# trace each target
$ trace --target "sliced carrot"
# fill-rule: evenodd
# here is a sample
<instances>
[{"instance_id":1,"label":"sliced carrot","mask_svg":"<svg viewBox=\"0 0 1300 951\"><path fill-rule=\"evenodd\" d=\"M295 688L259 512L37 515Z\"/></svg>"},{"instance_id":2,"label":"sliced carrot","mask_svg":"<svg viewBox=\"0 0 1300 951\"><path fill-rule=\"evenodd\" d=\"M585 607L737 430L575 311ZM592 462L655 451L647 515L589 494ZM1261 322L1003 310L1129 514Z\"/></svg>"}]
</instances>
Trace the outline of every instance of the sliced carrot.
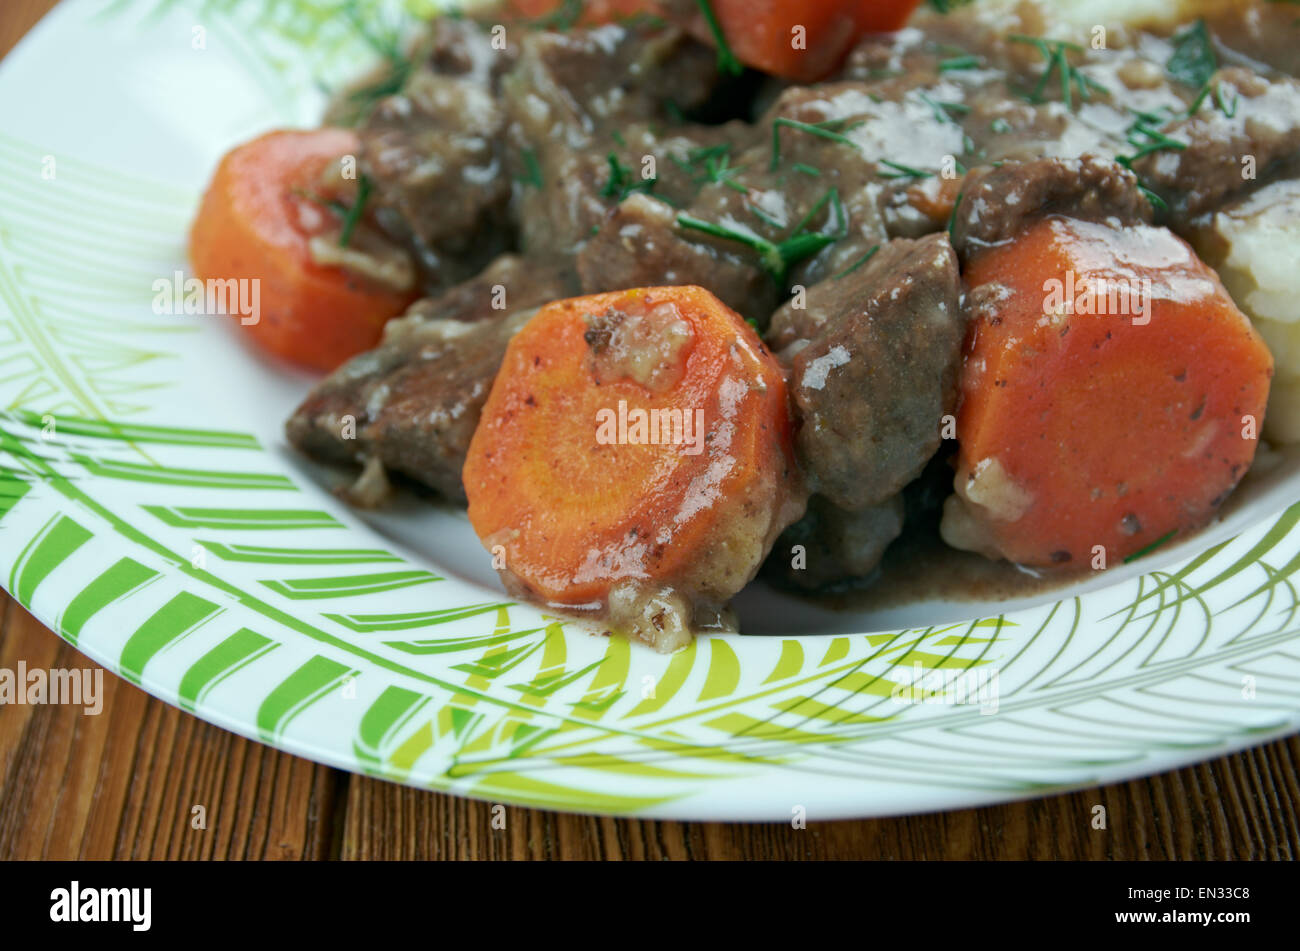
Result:
<instances>
[{"instance_id":1,"label":"sliced carrot","mask_svg":"<svg viewBox=\"0 0 1300 951\"><path fill-rule=\"evenodd\" d=\"M876 2L861 0L711 0L713 12L734 55L742 62L767 73L802 82L811 82L825 78L837 67L863 33L898 30L906 21L920 0L883 0ZM711 39L709 34L696 19L691 30L702 39Z\"/></svg>"},{"instance_id":2,"label":"sliced carrot","mask_svg":"<svg viewBox=\"0 0 1300 951\"><path fill-rule=\"evenodd\" d=\"M867 2L860 0L852 4L856 9L858 26L862 33L888 32L898 30L905 26L915 10L920 4L922 0L871 0Z\"/></svg>"},{"instance_id":3,"label":"sliced carrot","mask_svg":"<svg viewBox=\"0 0 1300 951\"><path fill-rule=\"evenodd\" d=\"M1273 373L1270 353L1213 273L1183 241L1164 229L1143 226L1121 229L1052 216L1040 222L1012 242L980 253L967 269L974 317L961 387L957 489L945 514L944 535L954 544L1028 565L1108 566L1206 523L1252 464Z\"/></svg>"},{"instance_id":4,"label":"sliced carrot","mask_svg":"<svg viewBox=\"0 0 1300 951\"><path fill-rule=\"evenodd\" d=\"M702 287L684 286L626 290L547 304L512 340L474 435L463 472L470 520L482 541L504 564L503 578L514 593L556 606L601 611L618 584L682 593L690 602L721 606L754 575L779 531L801 513L785 385L779 365L743 320Z\"/></svg>"},{"instance_id":5,"label":"sliced carrot","mask_svg":"<svg viewBox=\"0 0 1300 951\"><path fill-rule=\"evenodd\" d=\"M744 64L767 73L803 82L813 82L829 75L864 33L898 30L906 22L921 0L706 0L588 0L576 22L582 24L608 23L643 13L660 16L679 24L704 42L718 43L716 33L705 12L707 7L733 56ZM567 0L509 0L507 10L530 20L562 12Z\"/></svg>"},{"instance_id":6,"label":"sliced carrot","mask_svg":"<svg viewBox=\"0 0 1300 951\"><path fill-rule=\"evenodd\" d=\"M313 234L339 223L328 210L302 195L314 188L331 162L358 151L358 142L353 132L330 128L311 131L273 131L232 150L223 158L201 203L190 234L190 259L195 274L202 280L258 279L260 311L255 322L240 321L254 343L274 355L323 371L376 344L386 321L406 309L414 295L378 286L340 267L315 264L309 247Z\"/></svg>"}]
</instances>

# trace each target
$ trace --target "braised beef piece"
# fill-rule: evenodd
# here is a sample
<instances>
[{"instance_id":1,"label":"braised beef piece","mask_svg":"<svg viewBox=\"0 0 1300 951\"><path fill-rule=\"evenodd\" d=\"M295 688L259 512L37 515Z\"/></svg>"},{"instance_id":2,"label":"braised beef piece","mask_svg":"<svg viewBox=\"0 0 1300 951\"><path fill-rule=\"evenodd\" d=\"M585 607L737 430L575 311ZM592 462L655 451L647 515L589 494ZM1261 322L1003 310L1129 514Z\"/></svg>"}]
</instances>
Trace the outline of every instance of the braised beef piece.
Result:
<instances>
[{"instance_id":1,"label":"braised beef piece","mask_svg":"<svg viewBox=\"0 0 1300 951\"><path fill-rule=\"evenodd\" d=\"M704 101L717 81L713 54L675 29L611 25L587 30L529 32L522 38L519 63L502 82L502 100L511 155L510 175L516 180L512 211L518 223L520 248L531 254L570 258L600 225L617 195L608 195L610 151L619 150L618 137L627 125L669 120L669 101L681 109Z\"/></svg>"},{"instance_id":2,"label":"braised beef piece","mask_svg":"<svg viewBox=\"0 0 1300 951\"><path fill-rule=\"evenodd\" d=\"M780 226L764 233L776 244L801 232L819 234L831 239L823 250L792 261L787 283L807 287L843 270L888 236L878 206L880 193L890 180L881 177L880 152L872 132L884 106L873 99L862 82L832 82L811 86L795 86L785 89L758 121L761 130L774 130L742 156L737 163L752 171L738 177L752 190L746 199ZM747 210L743 217L762 230L764 223ZM824 130L829 136L812 133L809 128ZM843 210L842 218L836 209L837 203Z\"/></svg>"},{"instance_id":3,"label":"braised beef piece","mask_svg":"<svg viewBox=\"0 0 1300 951\"><path fill-rule=\"evenodd\" d=\"M961 287L956 258L945 233L914 240L895 239L853 272L819 283L808 290L805 309L786 304L774 315L768 338L790 368L790 386L799 426L797 441L800 458L814 489L842 508L856 511L885 502L917 476L941 444L942 417L955 411L956 383L966 323L960 300Z\"/></svg>"},{"instance_id":4,"label":"braised beef piece","mask_svg":"<svg viewBox=\"0 0 1300 951\"><path fill-rule=\"evenodd\" d=\"M839 508L822 496L812 496L804 517L780 536L763 567L763 576L781 586L808 591L869 583L894 540L901 537L938 539L943 504L953 490L952 454L956 451L956 442L948 439L920 473L901 493L880 504L855 512Z\"/></svg>"},{"instance_id":5,"label":"braised beef piece","mask_svg":"<svg viewBox=\"0 0 1300 951\"><path fill-rule=\"evenodd\" d=\"M1093 93L1086 119L1075 109L1065 109L1055 78L1035 96L1031 95L1045 67L1034 46L1013 41L969 12L925 19L925 28L868 36L853 50L843 68L842 78L858 81L881 107L869 133L878 156L918 170L936 172L943 156L950 156L966 167L1010 160L1027 160L1047 156L1076 157L1087 151L1107 153L1109 146L1124 145L1124 129L1132 120L1121 106ZM1111 63L1136 56L1132 51L1107 50ZM1084 74L1099 68L1098 64L1080 65Z\"/></svg>"},{"instance_id":6,"label":"braised beef piece","mask_svg":"<svg viewBox=\"0 0 1300 951\"><path fill-rule=\"evenodd\" d=\"M1080 108L1079 80L1072 81L1071 107L1067 107L1054 77L1034 95L1045 66L1035 45L1013 41L972 16L928 17L925 28L867 37L850 55L841 75L856 82L871 102L866 125L848 133L866 154L876 160L882 185L876 191L880 218L889 236L915 237L946 228L959 195L972 196L966 182L1001 165L1001 183L1020 178L1015 169L1042 159L1076 160L1088 153L1111 157L1130 149L1126 132L1134 119L1121 102L1091 87L1086 110ZM1163 71L1132 50L1111 49L1105 61L1079 61L1076 73L1117 92L1128 82L1144 85L1139 104L1181 106L1183 93ZM1027 214L1034 199L1054 200L1072 188L1083 189L1092 186L1071 181L1078 169L1066 165L1028 170L1036 188L1021 205L1003 211ZM964 202L970 223L971 203Z\"/></svg>"},{"instance_id":7,"label":"braised beef piece","mask_svg":"<svg viewBox=\"0 0 1300 951\"><path fill-rule=\"evenodd\" d=\"M1133 169L1169 206L1168 216L1174 229L1182 232L1198 217L1212 211L1231 198L1280 177L1290 177L1300 173L1300 81L1287 77L1270 80L1241 67L1222 68L1209 83L1214 93L1204 99L1195 113L1178 119L1160 129L1163 134L1187 147L1162 149L1133 161Z\"/></svg>"},{"instance_id":8,"label":"braised beef piece","mask_svg":"<svg viewBox=\"0 0 1300 951\"><path fill-rule=\"evenodd\" d=\"M1257 3L1247 10L1229 8L1207 17L1210 33L1215 39L1218 52L1225 63L1246 66L1256 69L1263 67L1294 77L1300 77L1300 45L1297 41L1298 18L1293 3L1277 1Z\"/></svg>"},{"instance_id":9,"label":"braised beef piece","mask_svg":"<svg viewBox=\"0 0 1300 951\"><path fill-rule=\"evenodd\" d=\"M667 282L706 286L744 316L762 327L787 285L807 285L842 270L886 237L876 197L886 181L878 177L879 165L845 136L809 134L804 128L817 125L827 130L866 123L875 107L858 82L785 89L752 128L732 123L725 139L707 135L706 143L686 153L669 156L673 167L687 167L696 191L689 201L674 200L674 208L642 195L629 196L607 217L577 258L585 292ZM797 236L821 241L809 251L779 253ZM775 151L769 130L779 124L779 143ZM653 196L670 197L656 188Z\"/></svg>"},{"instance_id":10,"label":"braised beef piece","mask_svg":"<svg viewBox=\"0 0 1300 951\"><path fill-rule=\"evenodd\" d=\"M583 293L662 285L704 285L723 302L751 320L765 320L776 303L776 284L733 243L691 240L676 223L678 210L656 199L636 193L620 203L576 257Z\"/></svg>"},{"instance_id":11,"label":"braised beef piece","mask_svg":"<svg viewBox=\"0 0 1300 951\"><path fill-rule=\"evenodd\" d=\"M979 169L968 175L952 221L952 244L964 259L977 250L1004 242L1021 235L1034 219L1056 214L1117 227L1151 222L1153 209L1139 187L1137 176L1119 163L1093 156L1076 159L1046 158Z\"/></svg>"},{"instance_id":12,"label":"braised beef piece","mask_svg":"<svg viewBox=\"0 0 1300 951\"><path fill-rule=\"evenodd\" d=\"M574 159L588 176L559 187L590 207L591 228L577 240L575 261L583 294L662 284L706 284L727 304L753 320L765 320L776 305L778 289L743 246L733 242L701 240L702 234L678 226L678 211L690 211L708 174L709 161L725 166L736 143L753 137L748 127L733 123L714 128L697 127L653 129L643 123L627 127L596 161L588 152Z\"/></svg>"},{"instance_id":13,"label":"braised beef piece","mask_svg":"<svg viewBox=\"0 0 1300 951\"><path fill-rule=\"evenodd\" d=\"M887 143L872 153L930 174L945 154L967 168L1043 158L1076 159L1088 155L1130 160L1141 181L1171 207L1157 216L1181 234L1197 218L1235 195L1278 177L1300 174L1300 82L1273 71L1296 72L1295 41L1266 36L1268 26L1293 32L1273 10L1222 17L1223 42L1212 42L1220 61L1228 64L1203 89L1166 69L1177 42L1155 35L1119 33L1117 43L1104 50L1070 50L1072 80L1067 100L1059 68L1049 68L1039 47L1022 35L1035 29L995 28L974 9L943 17L921 17L924 28L866 38L849 56L841 76L861 82L881 106L881 114L867 127ZM909 181L885 193L882 208L890 235L914 235L937 224L932 201L916 194ZM1258 170L1256 179L1243 175L1243 160L1250 155ZM946 130L950 141L934 142L935 129Z\"/></svg>"},{"instance_id":14,"label":"braised beef piece","mask_svg":"<svg viewBox=\"0 0 1300 951\"><path fill-rule=\"evenodd\" d=\"M505 114L497 95L499 79L518 55L516 48L494 49L489 31L469 20L440 18L433 21L425 46L429 52L395 94L381 98L365 113L357 130L361 144L358 164L373 186L366 210L388 234L405 244L413 253L428 288L435 291L471 276L512 243L505 211L511 188L505 173ZM344 93L343 102L367 90L362 86Z\"/></svg>"},{"instance_id":15,"label":"braised beef piece","mask_svg":"<svg viewBox=\"0 0 1300 951\"><path fill-rule=\"evenodd\" d=\"M509 340L542 303L572 295L573 289L565 275L557 269L509 257L494 264L483 276L434 300L415 304L408 315L388 323L380 346L349 361L317 385L285 425L287 438L300 451L325 463L361 465L375 458L387 468L411 478L456 501L464 501L461 473L468 446ZM494 310L494 298L505 306ZM505 288L503 301L496 288Z\"/></svg>"},{"instance_id":16,"label":"braised beef piece","mask_svg":"<svg viewBox=\"0 0 1300 951\"><path fill-rule=\"evenodd\" d=\"M550 290L572 289L572 279L566 268L540 262L515 254L503 254L472 278L435 296L424 298L412 304L404 316L430 320L455 320L463 322L499 321L505 313L521 308L535 307L550 300L543 295Z\"/></svg>"},{"instance_id":17,"label":"braised beef piece","mask_svg":"<svg viewBox=\"0 0 1300 951\"><path fill-rule=\"evenodd\" d=\"M807 590L814 590L840 582L868 577L878 566L889 544L901 534L904 522L903 495L897 495L883 503L854 512L839 508L821 495L810 499L805 516L779 536L764 567L764 574L779 583Z\"/></svg>"}]
</instances>

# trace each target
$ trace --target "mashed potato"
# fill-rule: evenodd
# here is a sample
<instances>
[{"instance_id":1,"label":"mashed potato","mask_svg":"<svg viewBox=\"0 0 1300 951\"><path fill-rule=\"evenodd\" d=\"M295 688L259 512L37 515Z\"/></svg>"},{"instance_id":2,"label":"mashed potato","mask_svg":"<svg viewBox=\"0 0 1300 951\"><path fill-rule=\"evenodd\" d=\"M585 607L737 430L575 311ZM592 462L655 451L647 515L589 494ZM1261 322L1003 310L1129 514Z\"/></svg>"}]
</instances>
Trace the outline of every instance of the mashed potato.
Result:
<instances>
[{"instance_id":1,"label":"mashed potato","mask_svg":"<svg viewBox=\"0 0 1300 951\"><path fill-rule=\"evenodd\" d=\"M1239 204L1215 215L1208 238L1198 243L1198 249L1207 262L1216 267L1235 302L1248 314L1272 351L1275 362L1275 375L1263 434L1275 443L1300 444L1300 180L1284 180L1264 187Z\"/></svg>"},{"instance_id":2,"label":"mashed potato","mask_svg":"<svg viewBox=\"0 0 1300 951\"><path fill-rule=\"evenodd\" d=\"M1201 16L1210 16L1254 4L1259 0L978 0L978 5L986 14L1016 17L1025 22L1040 22L1045 35L1061 37L1076 36L1098 24L1108 27L1151 28L1187 23Z\"/></svg>"}]
</instances>

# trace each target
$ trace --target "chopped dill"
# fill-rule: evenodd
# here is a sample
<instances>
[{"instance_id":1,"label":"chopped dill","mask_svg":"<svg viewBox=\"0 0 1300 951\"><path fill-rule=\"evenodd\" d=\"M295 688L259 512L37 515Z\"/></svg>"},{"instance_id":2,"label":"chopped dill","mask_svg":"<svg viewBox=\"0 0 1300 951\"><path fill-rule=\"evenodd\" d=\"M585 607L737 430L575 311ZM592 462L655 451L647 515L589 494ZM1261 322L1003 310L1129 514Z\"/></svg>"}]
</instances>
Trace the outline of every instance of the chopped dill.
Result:
<instances>
[{"instance_id":1,"label":"chopped dill","mask_svg":"<svg viewBox=\"0 0 1300 951\"><path fill-rule=\"evenodd\" d=\"M844 270L833 276L832 280L838 280L852 273L857 270L871 259L881 249L878 243L857 259Z\"/></svg>"},{"instance_id":2,"label":"chopped dill","mask_svg":"<svg viewBox=\"0 0 1300 951\"><path fill-rule=\"evenodd\" d=\"M358 178L356 197L343 220L339 241L339 246L346 247L349 243L354 231L360 220L372 189L371 179L363 172Z\"/></svg>"}]
</instances>

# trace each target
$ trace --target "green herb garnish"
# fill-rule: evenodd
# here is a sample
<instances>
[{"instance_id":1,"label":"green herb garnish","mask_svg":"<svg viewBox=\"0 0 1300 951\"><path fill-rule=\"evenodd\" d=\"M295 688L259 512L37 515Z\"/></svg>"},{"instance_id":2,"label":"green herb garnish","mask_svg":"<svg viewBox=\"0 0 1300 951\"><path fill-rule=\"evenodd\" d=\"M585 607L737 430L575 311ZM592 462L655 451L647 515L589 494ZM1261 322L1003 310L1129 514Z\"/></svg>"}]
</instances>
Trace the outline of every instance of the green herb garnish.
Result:
<instances>
[{"instance_id":1,"label":"green herb garnish","mask_svg":"<svg viewBox=\"0 0 1300 951\"><path fill-rule=\"evenodd\" d=\"M779 230L785 227L784 223L776 219L764 211L756 204L751 202L746 204L747 209L757 218L765 224L772 228Z\"/></svg>"},{"instance_id":2,"label":"green herb garnish","mask_svg":"<svg viewBox=\"0 0 1300 951\"><path fill-rule=\"evenodd\" d=\"M812 124L786 118L778 118L773 122L771 171L776 171L780 162L780 130L783 126L855 148L859 147L852 140L829 127L837 125L843 127L845 120L833 120Z\"/></svg>"},{"instance_id":3,"label":"green herb garnish","mask_svg":"<svg viewBox=\"0 0 1300 951\"><path fill-rule=\"evenodd\" d=\"M895 171L891 172L877 172L877 176L888 179L898 179L902 178L921 179L933 177L934 173L922 170L883 158L878 164L887 166Z\"/></svg>"},{"instance_id":4,"label":"green herb garnish","mask_svg":"<svg viewBox=\"0 0 1300 951\"><path fill-rule=\"evenodd\" d=\"M687 158L683 160L674 156L669 156L671 160L688 174L695 185L719 184L741 193L748 193L748 188L734 178L745 167L730 165L730 144L723 143L713 146L696 148L687 153Z\"/></svg>"},{"instance_id":5,"label":"green herb garnish","mask_svg":"<svg viewBox=\"0 0 1300 951\"><path fill-rule=\"evenodd\" d=\"M350 210L348 206L338 200L324 197L318 193L299 188L292 188L291 193L309 202L323 206L341 220L345 219L348 215Z\"/></svg>"},{"instance_id":6,"label":"green herb garnish","mask_svg":"<svg viewBox=\"0 0 1300 951\"><path fill-rule=\"evenodd\" d=\"M1234 118L1238 109L1240 97L1234 90L1230 109L1225 101L1224 94L1224 84L1221 80L1218 84L1208 82L1203 86L1198 95L1186 112L1188 118L1195 116L1200 110L1205 100L1212 95L1216 106L1227 118Z\"/></svg>"},{"instance_id":7,"label":"green herb garnish","mask_svg":"<svg viewBox=\"0 0 1300 951\"><path fill-rule=\"evenodd\" d=\"M970 113L971 107L963 103L939 101L928 96L925 92L921 91L918 95L934 114L937 121L944 123L958 124L953 117L954 114L962 116Z\"/></svg>"},{"instance_id":8,"label":"green herb garnish","mask_svg":"<svg viewBox=\"0 0 1300 951\"><path fill-rule=\"evenodd\" d=\"M604 198L612 199L617 203L622 201L630 194L635 192L648 193L652 192L658 180L657 178L646 178L637 176L631 168L622 164L614 152L609 152L607 156L607 162L610 168L610 175L601 193Z\"/></svg>"},{"instance_id":9,"label":"green herb garnish","mask_svg":"<svg viewBox=\"0 0 1300 951\"><path fill-rule=\"evenodd\" d=\"M832 280L838 280L852 273L858 269L873 257L880 250L880 245L877 244L853 262L848 268L833 276Z\"/></svg>"},{"instance_id":10,"label":"green herb garnish","mask_svg":"<svg viewBox=\"0 0 1300 951\"><path fill-rule=\"evenodd\" d=\"M353 233L362 216L367 201L371 192L372 184L370 178L362 172L358 178L356 197L343 220L339 241L339 246L346 247L349 243Z\"/></svg>"},{"instance_id":11,"label":"green herb garnish","mask_svg":"<svg viewBox=\"0 0 1300 951\"><path fill-rule=\"evenodd\" d=\"M350 91L347 99L355 105L362 116L380 100L400 92L405 86L413 70L413 62L402 50L400 27L386 24L372 25L362 13L356 0L350 0L339 9L356 31L385 62L385 71L375 82Z\"/></svg>"},{"instance_id":12,"label":"green herb garnish","mask_svg":"<svg viewBox=\"0 0 1300 951\"><path fill-rule=\"evenodd\" d=\"M822 196L796 224L793 229L794 234L801 233L814 216L830 202L836 203L840 202L838 190L832 186ZM842 204L837 212L837 220L844 220Z\"/></svg>"},{"instance_id":13,"label":"green herb garnish","mask_svg":"<svg viewBox=\"0 0 1300 951\"><path fill-rule=\"evenodd\" d=\"M1173 78L1197 89L1207 84L1218 68L1218 62L1205 21L1201 19L1173 37L1174 51L1166 65L1166 70Z\"/></svg>"},{"instance_id":14,"label":"green herb garnish","mask_svg":"<svg viewBox=\"0 0 1300 951\"><path fill-rule=\"evenodd\" d=\"M736 58L729 45L713 10L710 0L695 0L713 36L717 49L717 69L719 73L726 75L740 75L743 71L743 64Z\"/></svg>"},{"instance_id":15,"label":"green herb garnish","mask_svg":"<svg viewBox=\"0 0 1300 951\"><path fill-rule=\"evenodd\" d=\"M574 26L582 15L584 8L584 0L562 0L561 4L552 12L536 19L531 23L534 29L551 29L561 32L566 32Z\"/></svg>"},{"instance_id":16,"label":"green herb garnish","mask_svg":"<svg viewBox=\"0 0 1300 951\"><path fill-rule=\"evenodd\" d=\"M1181 151L1187 149L1187 143L1172 138L1157 128L1177 117L1135 110L1131 110L1135 116L1135 121L1127 131L1127 141L1137 149L1133 155L1117 155L1114 161L1133 171L1133 163L1151 154L1165 150ZM1139 175L1137 184L1139 189L1156 210L1168 210L1168 203L1144 182Z\"/></svg>"},{"instance_id":17,"label":"green herb garnish","mask_svg":"<svg viewBox=\"0 0 1300 951\"><path fill-rule=\"evenodd\" d=\"M750 231L706 221L681 212L676 219L679 226L745 245L758 253L761 265L778 283L783 283L790 267L848 235L848 219L836 188L830 188L792 230L792 235L779 242L772 242ZM828 204L836 224L836 231L830 234L802 230L812 217Z\"/></svg>"},{"instance_id":18,"label":"green herb garnish","mask_svg":"<svg viewBox=\"0 0 1300 951\"><path fill-rule=\"evenodd\" d=\"M1129 564L1149 554L1165 544L1178 533L1178 529L1173 529L1153 542L1123 559L1123 564Z\"/></svg>"},{"instance_id":19,"label":"green herb garnish","mask_svg":"<svg viewBox=\"0 0 1300 951\"><path fill-rule=\"evenodd\" d=\"M1188 144L1167 135L1158 129L1152 127L1141 116L1128 130L1127 141L1138 150L1132 155L1116 156L1116 162L1131 168L1132 163L1153 153L1166 150L1182 151L1187 148Z\"/></svg>"},{"instance_id":20,"label":"green herb garnish","mask_svg":"<svg viewBox=\"0 0 1300 951\"><path fill-rule=\"evenodd\" d=\"M539 189L543 188L544 182L536 151L530 148L524 148L521 153L525 166L525 172L516 179L525 185L531 185Z\"/></svg>"},{"instance_id":21,"label":"green herb garnish","mask_svg":"<svg viewBox=\"0 0 1300 951\"><path fill-rule=\"evenodd\" d=\"M1032 103L1044 102L1044 93L1053 73L1058 73L1062 100L1068 111L1073 108L1072 88L1076 88L1082 100L1088 101L1093 90L1109 96L1108 88L1087 76L1071 65L1069 61L1069 52L1082 52L1082 46L1065 41L1049 41L1042 38L1013 34L1007 38L1013 42L1029 44L1037 48L1045 62L1045 67L1034 89L1027 98Z\"/></svg>"},{"instance_id":22,"label":"green herb garnish","mask_svg":"<svg viewBox=\"0 0 1300 951\"><path fill-rule=\"evenodd\" d=\"M1168 210L1168 204L1162 197L1139 180L1138 187L1141 192L1148 200L1153 207L1159 210Z\"/></svg>"}]
</instances>

